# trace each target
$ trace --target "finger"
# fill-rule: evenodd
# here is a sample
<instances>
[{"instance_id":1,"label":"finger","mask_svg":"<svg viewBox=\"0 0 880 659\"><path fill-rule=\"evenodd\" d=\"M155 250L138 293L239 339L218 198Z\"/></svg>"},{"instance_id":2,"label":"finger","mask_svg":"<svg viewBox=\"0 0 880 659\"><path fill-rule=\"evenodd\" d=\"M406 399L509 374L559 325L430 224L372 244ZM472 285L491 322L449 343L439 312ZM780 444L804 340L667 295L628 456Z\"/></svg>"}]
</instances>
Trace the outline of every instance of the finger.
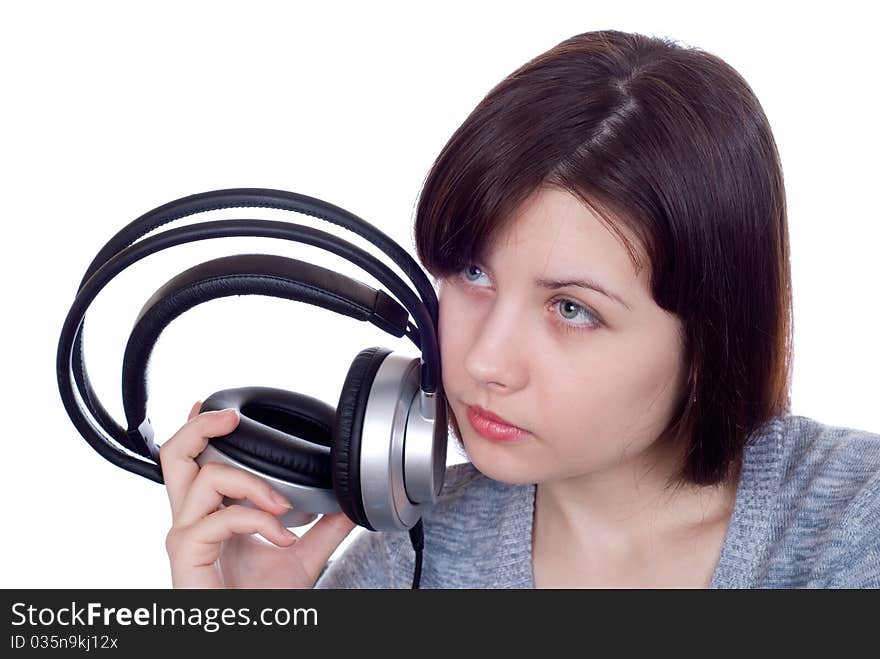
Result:
<instances>
[{"instance_id":1,"label":"finger","mask_svg":"<svg viewBox=\"0 0 880 659\"><path fill-rule=\"evenodd\" d=\"M224 496L237 499L247 499L259 508L277 516L290 509L290 505L284 503L284 497L274 492L270 485L263 479L242 469L217 463L208 463L202 467L185 496L178 513L176 523L182 526L190 525L217 510Z\"/></svg>"},{"instance_id":2,"label":"finger","mask_svg":"<svg viewBox=\"0 0 880 659\"><path fill-rule=\"evenodd\" d=\"M194 405L189 414L187 419L188 421L192 419L197 416L201 409L202 401L197 401Z\"/></svg>"},{"instance_id":3,"label":"finger","mask_svg":"<svg viewBox=\"0 0 880 659\"><path fill-rule=\"evenodd\" d=\"M203 412L189 420L168 440L161 445L159 451L164 483L168 494L175 521L186 494L199 471L199 466L193 459L204 450L207 445L209 438L222 436L230 433L237 427L239 420L237 413L228 410Z\"/></svg>"},{"instance_id":4,"label":"finger","mask_svg":"<svg viewBox=\"0 0 880 659\"><path fill-rule=\"evenodd\" d=\"M344 512L325 514L300 538L297 544L297 549L304 567L308 574L317 577L335 550L354 528L356 524L350 520Z\"/></svg>"},{"instance_id":5,"label":"finger","mask_svg":"<svg viewBox=\"0 0 880 659\"><path fill-rule=\"evenodd\" d=\"M217 511L205 517L191 527L189 534L191 539L203 543L215 544L227 540L237 534L249 534L258 533L268 541L281 546L287 547L298 541L297 536L282 525L277 518L270 513L238 505L233 505Z\"/></svg>"}]
</instances>

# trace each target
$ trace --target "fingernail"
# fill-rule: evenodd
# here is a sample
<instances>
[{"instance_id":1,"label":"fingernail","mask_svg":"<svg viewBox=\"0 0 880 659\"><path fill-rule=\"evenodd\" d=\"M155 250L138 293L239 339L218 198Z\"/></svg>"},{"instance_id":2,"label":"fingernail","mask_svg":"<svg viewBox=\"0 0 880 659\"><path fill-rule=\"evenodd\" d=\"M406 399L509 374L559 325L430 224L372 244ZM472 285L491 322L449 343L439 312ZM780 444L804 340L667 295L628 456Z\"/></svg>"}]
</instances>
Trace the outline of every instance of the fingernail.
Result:
<instances>
[{"instance_id":1,"label":"fingernail","mask_svg":"<svg viewBox=\"0 0 880 659\"><path fill-rule=\"evenodd\" d=\"M238 414L237 410L230 408L224 409L224 413L229 420L237 420L239 415Z\"/></svg>"},{"instance_id":2,"label":"fingernail","mask_svg":"<svg viewBox=\"0 0 880 659\"><path fill-rule=\"evenodd\" d=\"M271 494L272 499L278 504L283 506L286 508L291 509L292 505L284 496L277 492L273 490Z\"/></svg>"}]
</instances>

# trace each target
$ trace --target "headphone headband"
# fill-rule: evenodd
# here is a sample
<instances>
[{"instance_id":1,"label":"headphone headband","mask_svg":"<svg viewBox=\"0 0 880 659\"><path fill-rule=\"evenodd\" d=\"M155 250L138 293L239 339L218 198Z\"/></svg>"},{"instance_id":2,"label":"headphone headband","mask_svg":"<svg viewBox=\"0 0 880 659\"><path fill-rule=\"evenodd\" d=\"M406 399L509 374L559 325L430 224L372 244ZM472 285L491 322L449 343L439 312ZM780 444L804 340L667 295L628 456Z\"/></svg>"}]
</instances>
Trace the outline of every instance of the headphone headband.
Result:
<instances>
[{"instance_id":1,"label":"headphone headband","mask_svg":"<svg viewBox=\"0 0 880 659\"><path fill-rule=\"evenodd\" d=\"M423 303L427 308L434 327L437 323L438 306L432 285L420 267L410 255L382 231L347 210L320 199L289 191L263 188L232 188L194 194L164 204L144 214L127 225L105 244L88 268L81 285L102 265L120 251L144 235L169 222L203 212L232 208L271 208L298 212L339 225L361 236L376 246L399 266L415 286Z\"/></svg>"}]
</instances>

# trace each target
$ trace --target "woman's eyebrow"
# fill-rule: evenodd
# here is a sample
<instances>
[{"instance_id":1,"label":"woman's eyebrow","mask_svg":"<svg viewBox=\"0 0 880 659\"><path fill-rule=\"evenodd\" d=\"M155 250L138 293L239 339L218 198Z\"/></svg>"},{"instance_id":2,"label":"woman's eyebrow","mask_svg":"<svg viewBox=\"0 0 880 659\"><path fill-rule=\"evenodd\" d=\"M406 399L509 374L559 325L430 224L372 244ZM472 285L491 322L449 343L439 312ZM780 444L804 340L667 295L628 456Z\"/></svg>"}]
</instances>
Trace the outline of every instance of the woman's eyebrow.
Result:
<instances>
[{"instance_id":1,"label":"woman's eyebrow","mask_svg":"<svg viewBox=\"0 0 880 659\"><path fill-rule=\"evenodd\" d=\"M596 291L622 305L632 312L631 308L620 296L608 291L598 284L588 279L554 279L536 278L534 281L535 285L541 288L553 290L571 286L589 289Z\"/></svg>"}]
</instances>

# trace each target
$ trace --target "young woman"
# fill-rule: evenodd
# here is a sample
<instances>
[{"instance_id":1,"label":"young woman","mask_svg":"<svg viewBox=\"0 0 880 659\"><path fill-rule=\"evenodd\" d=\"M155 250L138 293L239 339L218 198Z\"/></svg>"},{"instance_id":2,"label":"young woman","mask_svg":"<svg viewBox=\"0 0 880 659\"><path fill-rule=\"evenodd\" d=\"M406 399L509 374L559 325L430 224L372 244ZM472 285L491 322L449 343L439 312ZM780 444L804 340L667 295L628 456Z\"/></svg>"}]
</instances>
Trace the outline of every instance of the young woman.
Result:
<instances>
[{"instance_id":1,"label":"young woman","mask_svg":"<svg viewBox=\"0 0 880 659\"><path fill-rule=\"evenodd\" d=\"M574 36L522 66L489 92L444 147L427 178L418 205L415 229L417 254L438 285L443 380L453 435L470 462L449 468L440 502L424 517L425 543L421 588L651 587L880 587L880 435L820 423L791 413L792 303L785 194L779 156L766 116L749 86L735 70L714 55L664 39L602 30ZM230 433L237 421L218 412L199 413L196 405L187 424L162 447L162 463L175 520L166 541L175 586L409 588L414 558L407 534L364 532L330 565L327 560L354 526L343 514L324 516L300 538L282 529L275 516L284 510L261 480L231 468L199 469L193 461L211 436ZM263 510L234 507L217 510L223 495L249 498ZM257 541L250 534L258 532L274 544Z\"/></svg>"}]
</instances>

